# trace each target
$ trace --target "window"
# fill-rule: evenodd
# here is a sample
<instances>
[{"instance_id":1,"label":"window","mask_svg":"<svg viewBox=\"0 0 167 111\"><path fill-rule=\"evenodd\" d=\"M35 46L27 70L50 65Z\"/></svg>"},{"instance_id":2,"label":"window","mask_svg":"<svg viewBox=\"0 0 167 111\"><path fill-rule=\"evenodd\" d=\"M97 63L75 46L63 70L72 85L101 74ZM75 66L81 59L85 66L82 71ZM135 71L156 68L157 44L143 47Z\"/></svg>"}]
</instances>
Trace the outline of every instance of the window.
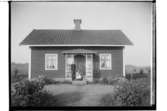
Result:
<instances>
[{"instance_id":1,"label":"window","mask_svg":"<svg viewBox=\"0 0 167 111\"><path fill-rule=\"evenodd\" d=\"M58 58L57 54L45 54L45 70L57 70L58 68Z\"/></svg>"},{"instance_id":2,"label":"window","mask_svg":"<svg viewBox=\"0 0 167 111\"><path fill-rule=\"evenodd\" d=\"M104 54L100 54L100 70L111 70L112 68L111 67L112 59L111 54L107 53L102 53Z\"/></svg>"}]
</instances>

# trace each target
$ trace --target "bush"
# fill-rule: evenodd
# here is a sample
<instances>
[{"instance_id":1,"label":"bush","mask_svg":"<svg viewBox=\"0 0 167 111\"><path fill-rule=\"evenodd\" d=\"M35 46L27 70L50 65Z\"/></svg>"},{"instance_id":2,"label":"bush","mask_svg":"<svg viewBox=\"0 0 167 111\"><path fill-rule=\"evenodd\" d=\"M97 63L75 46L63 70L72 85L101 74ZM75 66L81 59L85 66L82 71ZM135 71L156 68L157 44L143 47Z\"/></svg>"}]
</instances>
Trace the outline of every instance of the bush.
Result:
<instances>
[{"instance_id":1,"label":"bush","mask_svg":"<svg viewBox=\"0 0 167 111\"><path fill-rule=\"evenodd\" d=\"M102 78L99 80L95 80L94 83L98 83L110 85L117 85L125 83L123 82L128 82L128 80L126 78L122 77L117 77L113 78Z\"/></svg>"},{"instance_id":2,"label":"bush","mask_svg":"<svg viewBox=\"0 0 167 111\"><path fill-rule=\"evenodd\" d=\"M47 92L42 90L44 86L44 83L43 82L35 81L31 81L25 80L27 81L23 81L15 85L15 91L11 96L12 106L46 106L50 105L50 104L54 99L52 95Z\"/></svg>"},{"instance_id":3,"label":"bush","mask_svg":"<svg viewBox=\"0 0 167 111\"><path fill-rule=\"evenodd\" d=\"M71 84L72 82L68 80L64 80L62 81L58 80L60 81L52 79L45 76L42 76L38 78L37 81L40 82L41 82L46 85L55 84Z\"/></svg>"},{"instance_id":4,"label":"bush","mask_svg":"<svg viewBox=\"0 0 167 111\"><path fill-rule=\"evenodd\" d=\"M144 74L141 70L141 73L130 74L126 74L126 78L129 80L132 80L144 78L148 78L148 74Z\"/></svg>"},{"instance_id":5,"label":"bush","mask_svg":"<svg viewBox=\"0 0 167 111\"><path fill-rule=\"evenodd\" d=\"M46 85L53 84L57 84L59 82L45 76L41 76L43 77L39 77L37 81L38 81Z\"/></svg>"},{"instance_id":6,"label":"bush","mask_svg":"<svg viewBox=\"0 0 167 111\"><path fill-rule=\"evenodd\" d=\"M104 84L108 84L108 79L107 78L103 78L99 81Z\"/></svg>"},{"instance_id":7,"label":"bush","mask_svg":"<svg viewBox=\"0 0 167 111\"><path fill-rule=\"evenodd\" d=\"M122 77L117 77L115 78L111 79L113 78L108 79L108 84L113 85L121 85L128 82L128 80L126 78Z\"/></svg>"},{"instance_id":8,"label":"bush","mask_svg":"<svg viewBox=\"0 0 167 111\"><path fill-rule=\"evenodd\" d=\"M143 89L142 90L140 86L136 85L135 85L132 83L127 83L129 84L124 84L122 87L118 88L115 95L114 96L116 97L114 97L116 101L116 104L123 106L136 106L145 105L142 103L142 99L143 99L145 94L148 92L150 91L148 91Z\"/></svg>"},{"instance_id":9,"label":"bush","mask_svg":"<svg viewBox=\"0 0 167 111\"><path fill-rule=\"evenodd\" d=\"M127 82L123 82L125 83L118 86L120 87L117 87L115 92L113 93L115 94L109 94L102 98L101 102L103 102L101 103L105 105L118 106L149 106L150 104L150 90L148 86L148 84L144 83L141 82L144 80L139 80L141 81L135 81Z\"/></svg>"},{"instance_id":10,"label":"bush","mask_svg":"<svg viewBox=\"0 0 167 111\"><path fill-rule=\"evenodd\" d=\"M72 81L66 80L60 82L58 83L67 84L72 84Z\"/></svg>"}]
</instances>

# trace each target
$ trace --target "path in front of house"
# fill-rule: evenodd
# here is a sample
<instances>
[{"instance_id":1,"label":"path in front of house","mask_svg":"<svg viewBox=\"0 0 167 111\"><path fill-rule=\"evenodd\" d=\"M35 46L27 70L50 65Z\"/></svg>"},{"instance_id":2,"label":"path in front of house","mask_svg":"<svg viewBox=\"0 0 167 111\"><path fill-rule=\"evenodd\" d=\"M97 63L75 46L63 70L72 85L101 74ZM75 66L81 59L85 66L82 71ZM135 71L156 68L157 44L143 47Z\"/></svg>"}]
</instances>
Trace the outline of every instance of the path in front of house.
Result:
<instances>
[{"instance_id":1,"label":"path in front of house","mask_svg":"<svg viewBox=\"0 0 167 111\"><path fill-rule=\"evenodd\" d=\"M74 102L70 102L65 105L70 106L96 106L100 105L100 99L105 95L111 93L113 93L114 89L115 88L111 85L108 85L94 84L78 86L79 85L64 84L61 84L57 85L49 85L45 87L45 91L46 90L50 92L55 95L57 95L65 93L72 93L79 92L81 94L81 98L78 100Z\"/></svg>"}]
</instances>

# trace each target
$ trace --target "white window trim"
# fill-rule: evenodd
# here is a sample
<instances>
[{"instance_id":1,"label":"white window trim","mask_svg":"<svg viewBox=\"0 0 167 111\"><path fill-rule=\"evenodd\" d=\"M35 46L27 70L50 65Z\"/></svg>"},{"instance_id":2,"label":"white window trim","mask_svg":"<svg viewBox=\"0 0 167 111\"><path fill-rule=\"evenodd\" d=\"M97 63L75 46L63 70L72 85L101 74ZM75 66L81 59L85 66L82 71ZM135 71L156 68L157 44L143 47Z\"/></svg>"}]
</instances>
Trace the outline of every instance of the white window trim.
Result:
<instances>
[{"instance_id":1,"label":"white window trim","mask_svg":"<svg viewBox=\"0 0 167 111\"><path fill-rule=\"evenodd\" d=\"M110 53L100 53L99 56L99 61L100 63L99 64L100 70L112 70L112 54ZM110 63L111 61L110 66L111 64L110 68L102 68L101 65L101 56L103 56L104 55L110 55L111 59Z\"/></svg>"},{"instance_id":2,"label":"white window trim","mask_svg":"<svg viewBox=\"0 0 167 111\"><path fill-rule=\"evenodd\" d=\"M91 71L87 69L89 68L87 66L88 64L88 53L86 56L86 64L85 62L86 68L86 79L89 81L93 81L93 55L91 53L89 56L91 56L91 62L90 60L92 67ZM88 74L91 72L91 74L89 76ZM90 72L89 73L89 71L90 71Z\"/></svg>"},{"instance_id":3,"label":"white window trim","mask_svg":"<svg viewBox=\"0 0 167 111\"><path fill-rule=\"evenodd\" d=\"M126 77L125 68L125 48L123 48L122 52L123 50L123 76Z\"/></svg>"},{"instance_id":4,"label":"white window trim","mask_svg":"<svg viewBox=\"0 0 167 111\"><path fill-rule=\"evenodd\" d=\"M58 54L56 53L46 53L45 56L45 70L58 70ZM56 56L56 61L57 59L56 66L54 69L47 68L47 63L46 65L47 61L46 61L48 56Z\"/></svg>"}]
</instances>

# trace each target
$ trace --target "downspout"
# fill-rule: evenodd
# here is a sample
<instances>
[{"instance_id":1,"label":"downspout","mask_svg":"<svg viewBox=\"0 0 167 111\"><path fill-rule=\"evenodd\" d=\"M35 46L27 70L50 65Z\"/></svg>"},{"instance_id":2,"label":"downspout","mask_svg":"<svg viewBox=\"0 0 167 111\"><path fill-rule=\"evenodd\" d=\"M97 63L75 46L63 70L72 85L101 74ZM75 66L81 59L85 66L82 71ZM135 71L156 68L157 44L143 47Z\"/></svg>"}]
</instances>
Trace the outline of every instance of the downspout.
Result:
<instances>
[{"instance_id":1,"label":"downspout","mask_svg":"<svg viewBox=\"0 0 167 111\"><path fill-rule=\"evenodd\" d=\"M125 48L124 46L122 52L123 50L123 77L126 77L125 70Z\"/></svg>"}]
</instances>

